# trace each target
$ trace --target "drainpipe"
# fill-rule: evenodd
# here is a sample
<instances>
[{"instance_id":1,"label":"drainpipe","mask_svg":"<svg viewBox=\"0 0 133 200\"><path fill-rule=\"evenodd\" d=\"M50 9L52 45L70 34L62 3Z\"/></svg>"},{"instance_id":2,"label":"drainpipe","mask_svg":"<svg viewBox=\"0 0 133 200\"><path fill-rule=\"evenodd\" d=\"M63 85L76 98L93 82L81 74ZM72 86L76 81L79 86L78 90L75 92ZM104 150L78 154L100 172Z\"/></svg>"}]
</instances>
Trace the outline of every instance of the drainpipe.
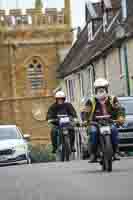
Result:
<instances>
[{"instance_id":1,"label":"drainpipe","mask_svg":"<svg viewBox=\"0 0 133 200\"><path fill-rule=\"evenodd\" d=\"M124 47L124 55L125 69L126 77L127 89L127 93L129 97L131 95L130 86L130 80L129 75L128 62L128 56L127 49L127 45L125 42L123 49Z\"/></svg>"}]
</instances>

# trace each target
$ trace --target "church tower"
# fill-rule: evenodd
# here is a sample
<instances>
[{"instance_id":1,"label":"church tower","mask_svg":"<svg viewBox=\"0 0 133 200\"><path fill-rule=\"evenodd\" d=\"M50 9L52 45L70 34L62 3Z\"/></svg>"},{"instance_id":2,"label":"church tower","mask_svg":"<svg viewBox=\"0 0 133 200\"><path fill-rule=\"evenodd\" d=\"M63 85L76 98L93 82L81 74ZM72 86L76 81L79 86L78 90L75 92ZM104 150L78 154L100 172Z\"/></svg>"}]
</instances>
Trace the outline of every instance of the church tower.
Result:
<instances>
[{"instance_id":1,"label":"church tower","mask_svg":"<svg viewBox=\"0 0 133 200\"><path fill-rule=\"evenodd\" d=\"M60 10L53 8L48 8L42 9L41 0L36 0L36 8L27 9L23 13L21 9L10 9L8 14L5 10L0 10L0 76L0 124L16 124L24 131L22 132L31 134L31 139L33 143L38 143L47 144L49 141L50 132L46 119L46 114L49 106L54 101L53 94L54 89L57 88L58 83L57 78L57 68L72 45L72 34L70 31L71 26L70 23L70 0L65 0L65 7Z\"/></svg>"}]
</instances>

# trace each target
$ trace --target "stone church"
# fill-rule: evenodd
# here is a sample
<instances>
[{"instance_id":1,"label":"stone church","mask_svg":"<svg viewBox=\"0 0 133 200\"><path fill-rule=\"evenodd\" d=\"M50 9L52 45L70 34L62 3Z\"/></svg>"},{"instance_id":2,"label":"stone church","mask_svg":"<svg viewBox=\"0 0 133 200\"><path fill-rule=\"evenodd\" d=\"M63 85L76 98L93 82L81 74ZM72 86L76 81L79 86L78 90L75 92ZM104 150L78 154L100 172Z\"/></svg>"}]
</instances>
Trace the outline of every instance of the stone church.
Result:
<instances>
[{"instance_id":1,"label":"stone church","mask_svg":"<svg viewBox=\"0 0 133 200\"><path fill-rule=\"evenodd\" d=\"M53 101L53 90L57 87L58 81L56 78L56 72L59 65L70 48L72 43L73 36L71 31L70 12L70 0L64 0L64 7L61 11L55 8L37 9L31 9L23 10L15 9L8 12L4 10L0 10L0 124L16 124L21 128L23 132L31 135L31 139L33 143L46 144L49 142L49 131L47 123L45 119L48 108Z\"/></svg>"}]
</instances>

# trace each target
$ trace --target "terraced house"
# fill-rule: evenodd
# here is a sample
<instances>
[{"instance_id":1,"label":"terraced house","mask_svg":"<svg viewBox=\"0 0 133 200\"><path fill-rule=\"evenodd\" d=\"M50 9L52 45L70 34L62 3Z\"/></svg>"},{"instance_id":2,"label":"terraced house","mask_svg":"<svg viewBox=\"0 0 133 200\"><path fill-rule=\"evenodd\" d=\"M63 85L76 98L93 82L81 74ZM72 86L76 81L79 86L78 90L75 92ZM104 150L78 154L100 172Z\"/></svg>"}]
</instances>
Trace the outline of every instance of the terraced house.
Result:
<instances>
[{"instance_id":1,"label":"terraced house","mask_svg":"<svg viewBox=\"0 0 133 200\"><path fill-rule=\"evenodd\" d=\"M58 71L58 74L61 80L61 87L66 91L68 100L72 102L76 109L79 110L83 98L93 95L93 84L95 79L99 77L104 77L109 80L110 84L110 93L121 96L133 95L133 27L133 4L132 0L114 0L106 1L104 0L100 2L91 4L89 1L86 5L86 25L80 34L77 40L74 44L61 65Z\"/></svg>"},{"instance_id":2,"label":"terraced house","mask_svg":"<svg viewBox=\"0 0 133 200\"><path fill-rule=\"evenodd\" d=\"M53 101L53 91L57 86L56 71L59 64L64 57L64 54L70 49L72 42L72 36L70 18L70 0L64 0L64 7L60 10L53 8L49 8L43 9L41 1L36 1L36 5L35 8L23 10L18 9L10 10L0 10L0 124L16 124L22 128L23 132L31 134L32 143L42 143L44 144L49 142L49 131L47 123L45 120L48 107Z\"/></svg>"}]
</instances>

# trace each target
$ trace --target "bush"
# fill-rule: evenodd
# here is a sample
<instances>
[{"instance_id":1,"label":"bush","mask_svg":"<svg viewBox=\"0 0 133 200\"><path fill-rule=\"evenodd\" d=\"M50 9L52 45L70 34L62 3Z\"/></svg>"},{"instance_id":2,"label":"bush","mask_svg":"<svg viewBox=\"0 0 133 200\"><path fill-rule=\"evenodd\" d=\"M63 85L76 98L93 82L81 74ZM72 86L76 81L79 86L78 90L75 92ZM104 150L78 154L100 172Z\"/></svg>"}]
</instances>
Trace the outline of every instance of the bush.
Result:
<instances>
[{"instance_id":1,"label":"bush","mask_svg":"<svg viewBox=\"0 0 133 200\"><path fill-rule=\"evenodd\" d=\"M56 160L55 156L52 152L52 145L48 144L50 145L44 146L46 145L35 145L37 146L30 145L30 148L29 146L30 152L31 162L34 163L48 162L52 162Z\"/></svg>"}]
</instances>

